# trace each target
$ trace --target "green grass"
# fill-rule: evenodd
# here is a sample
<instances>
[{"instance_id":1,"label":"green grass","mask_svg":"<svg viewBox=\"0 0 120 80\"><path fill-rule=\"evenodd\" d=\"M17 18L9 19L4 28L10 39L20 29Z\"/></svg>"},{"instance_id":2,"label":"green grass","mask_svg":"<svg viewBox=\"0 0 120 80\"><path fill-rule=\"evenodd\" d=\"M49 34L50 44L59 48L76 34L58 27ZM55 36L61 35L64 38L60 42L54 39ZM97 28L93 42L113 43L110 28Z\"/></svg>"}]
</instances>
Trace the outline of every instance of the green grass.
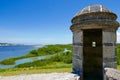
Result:
<instances>
[{"instance_id":1,"label":"green grass","mask_svg":"<svg viewBox=\"0 0 120 80\"><path fill-rule=\"evenodd\" d=\"M120 65L117 65L117 69L120 70Z\"/></svg>"},{"instance_id":2,"label":"green grass","mask_svg":"<svg viewBox=\"0 0 120 80\"><path fill-rule=\"evenodd\" d=\"M51 69L54 68L52 69L57 68L72 68L72 64L68 64L61 62L53 62L52 64L44 65L46 66L41 66L41 68L46 69Z\"/></svg>"},{"instance_id":3,"label":"green grass","mask_svg":"<svg viewBox=\"0 0 120 80\"><path fill-rule=\"evenodd\" d=\"M71 72L72 70L72 68L53 68L49 69L35 68L14 68L12 69L0 70L0 76L11 76L15 75L28 74L40 74L47 73L58 72L56 73L65 72Z\"/></svg>"},{"instance_id":4,"label":"green grass","mask_svg":"<svg viewBox=\"0 0 120 80\"><path fill-rule=\"evenodd\" d=\"M120 44L118 44L117 47L117 64L120 65Z\"/></svg>"},{"instance_id":5,"label":"green grass","mask_svg":"<svg viewBox=\"0 0 120 80\"><path fill-rule=\"evenodd\" d=\"M18 68L4 69L0 69L0 76L11 76L15 75L28 74L38 74L49 73L58 72L56 73L67 72L72 72L72 68L70 66L66 68L56 68L51 65L49 66L53 68L45 68L41 67L40 69L40 67L32 68ZM120 65L118 65L118 70L120 70ZM59 65L59 64L58 63L58 65Z\"/></svg>"},{"instance_id":6,"label":"green grass","mask_svg":"<svg viewBox=\"0 0 120 80\"><path fill-rule=\"evenodd\" d=\"M56 73L63 72L72 72L72 64L68 64L61 62L53 62L52 64L48 64L44 66L38 67L30 67L22 68L24 67L20 68L16 68L4 69L0 69L0 76L11 76L15 75L28 74L38 74L49 73L58 72Z\"/></svg>"}]
</instances>

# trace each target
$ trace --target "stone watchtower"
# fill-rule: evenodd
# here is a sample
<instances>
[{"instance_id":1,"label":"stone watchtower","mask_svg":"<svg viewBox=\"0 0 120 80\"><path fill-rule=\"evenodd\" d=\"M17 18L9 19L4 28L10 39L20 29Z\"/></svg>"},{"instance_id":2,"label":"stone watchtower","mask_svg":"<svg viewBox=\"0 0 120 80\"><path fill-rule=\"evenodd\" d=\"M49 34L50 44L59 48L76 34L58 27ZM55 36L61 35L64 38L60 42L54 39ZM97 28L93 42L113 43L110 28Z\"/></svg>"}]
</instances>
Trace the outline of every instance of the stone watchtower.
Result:
<instances>
[{"instance_id":1,"label":"stone watchtower","mask_svg":"<svg viewBox=\"0 0 120 80\"><path fill-rule=\"evenodd\" d=\"M119 25L119 24L116 20L117 16L109 10L101 5L91 5L93 6L89 6L83 9L74 16L72 20L72 24L70 28L73 33L73 72L79 72L80 74L80 76L82 76L84 80L90 79L93 80L97 78L100 78L96 80L103 80L103 68L106 67L115 68L117 67L117 63L116 46L116 30L118 29Z\"/></svg>"}]
</instances>

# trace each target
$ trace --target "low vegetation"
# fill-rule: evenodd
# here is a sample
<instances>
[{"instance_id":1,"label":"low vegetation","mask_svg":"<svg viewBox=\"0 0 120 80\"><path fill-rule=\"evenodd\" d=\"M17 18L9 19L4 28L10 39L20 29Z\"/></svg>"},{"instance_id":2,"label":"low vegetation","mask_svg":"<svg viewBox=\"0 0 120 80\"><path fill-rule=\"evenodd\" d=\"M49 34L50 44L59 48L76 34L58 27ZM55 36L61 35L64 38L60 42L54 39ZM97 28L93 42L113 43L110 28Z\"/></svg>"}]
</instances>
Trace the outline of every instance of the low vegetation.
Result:
<instances>
[{"instance_id":1,"label":"low vegetation","mask_svg":"<svg viewBox=\"0 0 120 80\"><path fill-rule=\"evenodd\" d=\"M15 64L15 62L14 58L10 58L12 59L6 59L0 62L0 64L8 65Z\"/></svg>"},{"instance_id":2,"label":"low vegetation","mask_svg":"<svg viewBox=\"0 0 120 80\"><path fill-rule=\"evenodd\" d=\"M120 44L118 44L117 47L117 64L120 65Z\"/></svg>"},{"instance_id":3,"label":"low vegetation","mask_svg":"<svg viewBox=\"0 0 120 80\"><path fill-rule=\"evenodd\" d=\"M34 50L30 51L30 53L26 55L15 58L12 58L1 61L4 62L9 62L9 60L14 60L11 62L13 62L18 59L25 58L26 58L26 56L28 57L39 56L47 55L51 55L55 54L55 55L49 58L43 59L45 60L40 60L32 62L30 62L18 65L13 68L7 69L0 69L0 75L3 76L19 75L20 74L33 74L40 73L38 74L43 73L58 72L71 72L72 70L72 63L71 65L72 61L72 45L48 45L46 46L45 46L41 48L37 49L39 50ZM71 50L69 51L65 51L64 49Z\"/></svg>"},{"instance_id":4,"label":"low vegetation","mask_svg":"<svg viewBox=\"0 0 120 80\"><path fill-rule=\"evenodd\" d=\"M22 68L22 67L44 67L44 68L49 68L49 66L48 65L52 65L53 67L57 67L55 65L60 63L60 64L66 64L67 65L67 64L69 65L70 64L72 63L72 56L71 55L72 55L72 52L64 52L60 54L57 54L57 55L53 56L51 58L47 58L43 60L38 60L33 62L28 62L28 63L20 64L20 65L18 65L15 67ZM67 67L65 65L60 67ZM58 66L57 66L58 67ZM67 66L68 67L68 66ZM71 67L71 66L70 67Z\"/></svg>"},{"instance_id":5,"label":"low vegetation","mask_svg":"<svg viewBox=\"0 0 120 80\"><path fill-rule=\"evenodd\" d=\"M39 50L35 50L29 51L31 52L25 55L13 58L11 58L0 61L0 64L9 65L15 64L15 61L21 59L26 58L39 56L50 55L61 53L63 53L64 49L67 49L71 51L72 49L72 45L68 44L69 45L62 45L56 44L58 45L47 45L43 47L38 49Z\"/></svg>"},{"instance_id":6,"label":"low vegetation","mask_svg":"<svg viewBox=\"0 0 120 80\"><path fill-rule=\"evenodd\" d=\"M16 68L4 69L0 69L0 76L11 76L15 75L28 74L38 74L39 73L40 74L45 73L58 72L58 73L61 72L70 72L73 70L70 68L56 68L46 69L40 68L36 67L38 68Z\"/></svg>"}]
</instances>

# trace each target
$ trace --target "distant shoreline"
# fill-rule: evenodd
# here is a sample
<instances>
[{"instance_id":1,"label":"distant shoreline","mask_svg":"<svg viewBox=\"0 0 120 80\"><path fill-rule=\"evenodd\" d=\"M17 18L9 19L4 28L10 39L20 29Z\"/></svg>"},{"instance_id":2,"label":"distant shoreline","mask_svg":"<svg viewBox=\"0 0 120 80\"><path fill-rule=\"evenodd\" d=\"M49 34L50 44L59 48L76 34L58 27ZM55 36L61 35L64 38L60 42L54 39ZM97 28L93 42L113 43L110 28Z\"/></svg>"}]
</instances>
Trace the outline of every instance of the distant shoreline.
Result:
<instances>
[{"instance_id":1,"label":"distant shoreline","mask_svg":"<svg viewBox=\"0 0 120 80\"><path fill-rule=\"evenodd\" d=\"M18 44L6 43L0 43L0 46L15 46L24 45L22 44Z\"/></svg>"}]
</instances>

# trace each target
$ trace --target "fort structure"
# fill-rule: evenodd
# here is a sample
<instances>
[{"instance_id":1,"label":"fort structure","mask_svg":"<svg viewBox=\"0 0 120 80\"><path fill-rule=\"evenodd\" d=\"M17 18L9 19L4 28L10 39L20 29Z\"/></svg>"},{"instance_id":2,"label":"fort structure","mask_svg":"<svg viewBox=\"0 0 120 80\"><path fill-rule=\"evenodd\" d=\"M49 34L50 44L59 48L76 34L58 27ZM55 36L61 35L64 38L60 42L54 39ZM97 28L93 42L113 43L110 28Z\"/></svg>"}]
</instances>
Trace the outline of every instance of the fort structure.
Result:
<instances>
[{"instance_id":1,"label":"fort structure","mask_svg":"<svg viewBox=\"0 0 120 80\"><path fill-rule=\"evenodd\" d=\"M82 77L82 80L105 80L104 77L104 68L106 67L111 68L115 68L117 67L117 63L116 46L116 30L118 29L119 25L119 23L115 20L117 19L117 15L112 12L108 9L104 7L101 5L95 4L97 5L93 5L86 7L79 12L74 16L72 20L72 24L70 28L73 33L73 65L72 63L73 72L79 72L81 77Z\"/></svg>"}]
</instances>

